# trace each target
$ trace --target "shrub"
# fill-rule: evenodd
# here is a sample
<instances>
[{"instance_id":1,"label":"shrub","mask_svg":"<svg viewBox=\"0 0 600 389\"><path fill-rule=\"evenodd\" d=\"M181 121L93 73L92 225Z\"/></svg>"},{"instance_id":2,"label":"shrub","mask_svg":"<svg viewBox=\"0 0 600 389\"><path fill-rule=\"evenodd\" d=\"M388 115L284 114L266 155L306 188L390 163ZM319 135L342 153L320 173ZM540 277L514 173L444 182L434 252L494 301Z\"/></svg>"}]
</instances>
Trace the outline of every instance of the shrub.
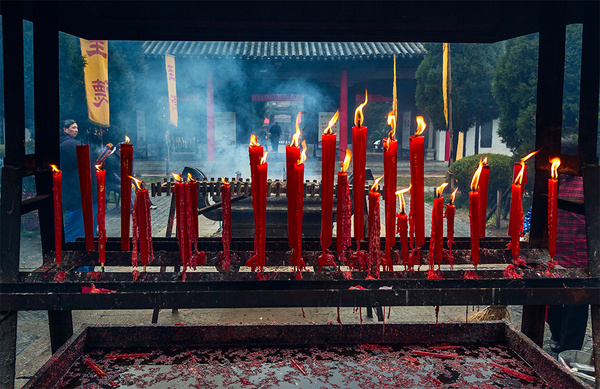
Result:
<instances>
[{"instance_id":1,"label":"shrub","mask_svg":"<svg viewBox=\"0 0 600 389\"><path fill-rule=\"evenodd\" d=\"M488 190L488 204L495 204L496 200L496 191L499 190L503 193L511 184L512 180L514 159L511 157L499 154L488 153L465 157L454 163L454 177L457 181L457 187L460 188L455 200L458 207L462 207L468 204L468 193L473 175L477 169L478 164L480 159L487 157L490 168L490 172Z\"/></svg>"}]
</instances>

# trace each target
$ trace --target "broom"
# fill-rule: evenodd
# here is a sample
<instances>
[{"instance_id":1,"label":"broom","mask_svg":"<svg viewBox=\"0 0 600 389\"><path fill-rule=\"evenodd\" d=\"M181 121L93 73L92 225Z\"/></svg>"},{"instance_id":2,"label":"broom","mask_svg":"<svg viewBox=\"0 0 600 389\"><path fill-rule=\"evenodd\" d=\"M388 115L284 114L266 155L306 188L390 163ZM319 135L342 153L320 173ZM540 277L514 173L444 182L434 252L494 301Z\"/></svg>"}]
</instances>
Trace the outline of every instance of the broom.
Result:
<instances>
[{"instance_id":1,"label":"broom","mask_svg":"<svg viewBox=\"0 0 600 389\"><path fill-rule=\"evenodd\" d=\"M510 313L506 305L489 305L484 309L479 311L468 317L468 321L493 321L502 320L506 318L510 321Z\"/></svg>"}]
</instances>

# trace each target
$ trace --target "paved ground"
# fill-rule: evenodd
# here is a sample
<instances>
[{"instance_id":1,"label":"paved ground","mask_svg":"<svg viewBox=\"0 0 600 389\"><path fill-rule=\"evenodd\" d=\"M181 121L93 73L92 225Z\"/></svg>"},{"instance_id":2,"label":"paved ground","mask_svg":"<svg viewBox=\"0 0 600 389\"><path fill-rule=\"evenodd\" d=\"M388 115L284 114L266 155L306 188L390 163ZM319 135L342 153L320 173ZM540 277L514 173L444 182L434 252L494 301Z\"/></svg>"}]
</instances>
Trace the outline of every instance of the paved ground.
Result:
<instances>
[{"instance_id":1,"label":"paved ground","mask_svg":"<svg viewBox=\"0 0 600 389\"><path fill-rule=\"evenodd\" d=\"M179 310L176 314L168 310L160 312L158 324L189 323L260 323L283 322L307 322L326 323L330 321L337 322L337 308L315 308L305 307L303 316L301 308L223 309L193 309ZM42 311L19 311L17 357L17 387L21 387L51 356L46 312ZM73 311L75 329L79 328L83 323L112 324L151 323L152 310L107 310L103 311ZM435 321L435 307L392 307L388 322L428 322ZM41 248L39 237L23 231L21 247L21 269L30 269L38 267L41 263ZM152 198L152 203L158 207L152 211L152 228L154 236L165 236L170 197L161 196ZM462 307L440 307L439 321L463 321L482 307ZM107 209L107 228L108 236L119 236L119 208L113 203L109 203ZM219 223L200 217L200 236L220 236ZM457 236L469 236L468 216L463 212L458 212L455 227ZM509 306L511 326L520 328L521 316L521 306ZM344 323L359 322L361 318L350 308L341 308L341 318ZM218 173L217 169L206 170L208 177L235 176L229 172ZM507 226L505 221L502 230L488 229L488 236L503 235ZM588 324L588 334L583 350L591 351L591 330ZM430 175L444 175L445 167L431 169ZM549 330L546 330L544 349L548 351ZM149 167L145 167L149 174L162 174ZM274 161L272 171L277 171L279 161ZM431 206L426 205L426 215L431 215ZM375 164L374 171L375 176L381 167ZM366 322L376 320L366 318L364 314L362 319ZM319 167L315 165L311 171L316 172ZM426 225L431 225L427 219Z\"/></svg>"}]
</instances>

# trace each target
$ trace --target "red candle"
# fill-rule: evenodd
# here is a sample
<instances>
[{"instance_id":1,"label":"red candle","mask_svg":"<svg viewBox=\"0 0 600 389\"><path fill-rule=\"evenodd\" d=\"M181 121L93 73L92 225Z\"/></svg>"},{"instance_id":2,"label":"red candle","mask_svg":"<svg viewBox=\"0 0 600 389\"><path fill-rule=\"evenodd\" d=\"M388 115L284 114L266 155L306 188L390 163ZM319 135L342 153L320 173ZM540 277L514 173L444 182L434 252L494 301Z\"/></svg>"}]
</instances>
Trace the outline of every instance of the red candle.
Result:
<instances>
[{"instance_id":1,"label":"red candle","mask_svg":"<svg viewBox=\"0 0 600 389\"><path fill-rule=\"evenodd\" d=\"M296 246L294 249L294 266L297 274L297 279L300 275L300 271L306 266L301 256L302 236L303 203L304 191L304 162L306 159L306 143L303 139L302 146L302 151L298 160L294 167L295 177L296 203L296 212L295 216L297 237L296 240Z\"/></svg>"},{"instance_id":2,"label":"red candle","mask_svg":"<svg viewBox=\"0 0 600 389\"><path fill-rule=\"evenodd\" d=\"M397 141L394 137L396 129L396 118L393 111L388 114L388 123L393 128L389 133L388 138L383 139L384 184L385 212L386 238L385 253L385 262L391 266L391 250L395 243L396 201L397 163Z\"/></svg>"},{"instance_id":3,"label":"red candle","mask_svg":"<svg viewBox=\"0 0 600 389\"><path fill-rule=\"evenodd\" d=\"M512 251L513 259L516 262L518 258L520 249L520 235L521 228L518 227L522 224L523 217L522 214L522 186L517 183L513 183L511 189L511 197L512 195L510 214L510 220L513 220L512 227L510 232L511 242L511 247Z\"/></svg>"},{"instance_id":4,"label":"red candle","mask_svg":"<svg viewBox=\"0 0 600 389\"><path fill-rule=\"evenodd\" d=\"M154 259L153 255L150 210L150 203L148 190L141 187L142 181L131 176L137 187L134 203L132 237L133 241L132 260L135 266L137 266L137 254L139 253L139 258L146 272L146 267L150 259ZM139 243L139 252L138 249L138 241Z\"/></svg>"},{"instance_id":5,"label":"red candle","mask_svg":"<svg viewBox=\"0 0 600 389\"><path fill-rule=\"evenodd\" d=\"M417 128L414 136L409 137L410 166L411 174L411 211L415 213L411 216L414 222L416 245L420 246L424 245L425 239L424 206L424 137L419 135L426 129L426 124L422 116L417 116Z\"/></svg>"},{"instance_id":6,"label":"red candle","mask_svg":"<svg viewBox=\"0 0 600 389\"><path fill-rule=\"evenodd\" d=\"M483 168L483 164L481 159L479 165L474 175L471 184L471 190L469 193L469 214L470 222L471 244L471 251L472 261L475 268L477 267L479 260L479 223L480 195L478 191L478 184L480 175Z\"/></svg>"},{"instance_id":7,"label":"red candle","mask_svg":"<svg viewBox=\"0 0 600 389\"><path fill-rule=\"evenodd\" d=\"M454 200L458 189L455 189L450 197L450 203L446 205L447 232L447 245L449 250L452 250L454 243L454 231L455 211Z\"/></svg>"},{"instance_id":8,"label":"red candle","mask_svg":"<svg viewBox=\"0 0 600 389\"><path fill-rule=\"evenodd\" d=\"M378 191L378 183L384 177L382 176L376 179L368 194L369 213L368 214L369 248L368 263L367 265L368 275L372 275L373 272L378 279L380 275L381 255L380 226L380 195ZM386 271L391 271L394 269L390 266L383 269Z\"/></svg>"},{"instance_id":9,"label":"red candle","mask_svg":"<svg viewBox=\"0 0 600 389\"><path fill-rule=\"evenodd\" d=\"M257 137L253 134L251 134L249 148L249 156L251 176L251 182L254 183L256 182L256 174L257 168L263 155L263 147L257 141ZM254 251L258 253L258 236L255 235L254 240ZM256 197L253 192L252 198L252 202L253 210L256 206ZM258 221L258 215L255 211L254 216L254 224L257 225ZM252 191L256 191L256 187L255 189Z\"/></svg>"},{"instance_id":10,"label":"red candle","mask_svg":"<svg viewBox=\"0 0 600 389\"><path fill-rule=\"evenodd\" d=\"M521 198L519 199L522 207L522 202L523 188L527 183L527 165L525 162L537 153L540 150L532 152L525 157L520 160L520 162L515 162L513 172L513 182L515 182L522 169L523 173L521 177L520 185L522 186L521 191ZM508 235L511 236L511 232L513 229L513 222L510 218L509 220ZM511 209L513 208L512 203L513 199L511 196ZM515 204L516 207L519 204Z\"/></svg>"},{"instance_id":11,"label":"red candle","mask_svg":"<svg viewBox=\"0 0 600 389\"><path fill-rule=\"evenodd\" d=\"M351 154L350 150L346 149L346 155L341 170L338 174L337 199L337 214L336 216L337 228L336 247L338 255L343 264L345 261L344 251L350 246L351 240L350 238L351 234L351 203L350 199L348 177L346 171L348 169L351 159Z\"/></svg>"},{"instance_id":12,"label":"red candle","mask_svg":"<svg viewBox=\"0 0 600 389\"><path fill-rule=\"evenodd\" d=\"M220 190L222 202L222 221L223 219L222 232L223 256L222 268L226 271L230 271L231 257L230 252L231 236L231 205L230 184L223 177L223 182Z\"/></svg>"},{"instance_id":13,"label":"red candle","mask_svg":"<svg viewBox=\"0 0 600 389\"><path fill-rule=\"evenodd\" d=\"M339 109L330 121L322 136L322 163L321 206L321 245L324 252L328 249L331 244L332 229L333 199L336 148L336 134L331 129L335 124L339 116Z\"/></svg>"},{"instance_id":14,"label":"red candle","mask_svg":"<svg viewBox=\"0 0 600 389\"><path fill-rule=\"evenodd\" d=\"M400 206L400 213L397 214L398 222L397 228L400 239L401 250L402 260L406 268L409 264L409 251L408 228L408 216L405 211L405 205L404 194L410 190L410 186L409 188L401 190L396 191L395 193L398 197L399 202Z\"/></svg>"},{"instance_id":15,"label":"red candle","mask_svg":"<svg viewBox=\"0 0 600 389\"><path fill-rule=\"evenodd\" d=\"M300 134L299 122L301 118L301 112L299 112L296 119L296 131L293 137L290 145L286 145L286 191L287 205L288 227L288 241L289 245L293 250L297 245L297 224L295 221L297 205L297 191L295 186L296 182L295 177L295 165L300 157L301 150L300 152L299 141Z\"/></svg>"},{"instance_id":16,"label":"red candle","mask_svg":"<svg viewBox=\"0 0 600 389\"><path fill-rule=\"evenodd\" d=\"M120 200L121 204L121 249L127 251L129 250L129 242L131 195L131 179L129 178L132 174L133 156L133 146L129 143L129 139L126 135L125 143L120 143L121 173L121 196Z\"/></svg>"},{"instance_id":17,"label":"red candle","mask_svg":"<svg viewBox=\"0 0 600 389\"><path fill-rule=\"evenodd\" d=\"M444 200L442 196L442 192L448 183L444 183L437 188L436 189L436 197L434 201L432 213L432 233L431 239L434 243L433 247L435 260L440 267L443 256L443 220Z\"/></svg>"},{"instance_id":18,"label":"red candle","mask_svg":"<svg viewBox=\"0 0 600 389\"><path fill-rule=\"evenodd\" d=\"M188 173L188 182L190 193L190 213L191 217L190 221L191 225L191 233L190 240L192 240L194 244L194 252L197 252L198 230L198 191L197 182L195 181L190 173Z\"/></svg>"},{"instance_id":19,"label":"red candle","mask_svg":"<svg viewBox=\"0 0 600 389\"><path fill-rule=\"evenodd\" d=\"M266 211L267 189L268 165L266 162L266 157L268 153L265 153L260 163L257 167L257 171L259 187L257 202L258 206L258 220L259 230L257 234L259 238L259 268L261 272L264 270L265 261L266 239Z\"/></svg>"},{"instance_id":20,"label":"red candle","mask_svg":"<svg viewBox=\"0 0 600 389\"><path fill-rule=\"evenodd\" d=\"M365 94L365 102L358 106L355 112L354 126L352 135L353 141L352 145L354 158L353 165L353 188L354 210L354 236L357 241L358 248L363 237L364 223L365 178L366 164L366 154L367 128L362 125L364 118L362 110L366 105L368 101L367 91Z\"/></svg>"},{"instance_id":21,"label":"red candle","mask_svg":"<svg viewBox=\"0 0 600 389\"><path fill-rule=\"evenodd\" d=\"M176 217L177 222L176 224L178 241L181 261L183 268L183 272L185 273L189 264L190 255L187 254L191 249L188 238L187 218L189 207L187 206L188 196L186 192L189 193L187 184L183 182L180 174L173 174L177 181L174 183L175 195Z\"/></svg>"},{"instance_id":22,"label":"red candle","mask_svg":"<svg viewBox=\"0 0 600 389\"><path fill-rule=\"evenodd\" d=\"M479 238L485 238L486 234L487 203L488 197L489 173L490 172L489 167L487 163L487 156L483 160L483 167L480 175L478 191L480 196L479 201Z\"/></svg>"},{"instance_id":23,"label":"red candle","mask_svg":"<svg viewBox=\"0 0 600 389\"><path fill-rule=\"evenodd\" d=\"M102 165L96 165L97 194L98 210L97 222L98 228L98 242L99 262L103 268L104 267L105 261L106 242L105 213L106 215L105 206L105 190L106 186L105 181L105 175L106 171L104 170Z\"/></svg>"},{"instance_id":24,"label":"red candle","mask_svg":"<svg viewBox=\"0 0 600 389\"><path fill-rule=\"evenodd\" d=\"M61 260L63 223L62 216L62 171L60 171L56 165L50 165L52 169L53 185L54 220L55 244L55 253L57 266L60 267Z\"/></svg>"},{"instance_id":25,"label":"red candle","mask_svg":"<svg viewBox=\"0 0 600 389\"><path fill-rule=\"evenodd\" d=\"M557 204L558 196L558 168L561 162L559 158L557 157L550 160L551 164L551 177L548 181L548 225L549 247L549 254L553 262L556 251L557 225L557 214L558 208Z\"/></svg>"},{"instance_id":26,"label":"red candle","mask_svg":"<svg viewBox=\"0 0 600 389\"><path fill-rule=\"evenodd\" d=\"M94 251L94 233L92 197L91 180L91 173L89 145L77 145L76 150L81 198L83 218L85 236L86 248L87 251Z\"/></svg>"}]
</instances>

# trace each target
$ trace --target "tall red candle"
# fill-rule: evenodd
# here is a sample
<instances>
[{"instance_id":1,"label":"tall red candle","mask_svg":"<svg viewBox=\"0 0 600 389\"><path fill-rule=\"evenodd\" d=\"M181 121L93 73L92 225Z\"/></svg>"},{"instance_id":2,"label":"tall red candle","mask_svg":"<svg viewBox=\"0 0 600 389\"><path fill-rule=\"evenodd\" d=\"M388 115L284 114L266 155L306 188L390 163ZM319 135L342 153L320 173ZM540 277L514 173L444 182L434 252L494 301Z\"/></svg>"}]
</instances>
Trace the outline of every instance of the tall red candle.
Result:
<instances>
[{"instance_id":1,"label":"tall red candle","mask_svg":"<svg viewBox=\"0 0 600 389\"><path fill-rule=\"evenodd\" d=\"M469 193L469 214L470 222L471 244L471 254L474 267L476 268L479 262L479 214L480 204L479 206L480 196L478 189L479 178L483 168L483 164L481 160L478 167L473 177L471 184L471 190Z\"/></svg>"},{"instance_id":2,"label":"tall red candle","mask_svg":"<svg viewBox=\"0 0 600 389\"><path fill-rule=\"evenodd\" d=\"M304 187L303 183L304 181L304 162L306 159L306 143L303 139L302 146L302 151L298 160L294 167L294 172L296 196L296 212L295 216L297 237L296 242L296 246L294 249L294 263L295 271L299 274L300 270L304 268L305 264L301 255L303 219L303 209Z\"/></svg>"},{"instance_id":3,"label":"tall red candle","mask_svg":"<svg viewBox=\"0 0 600 389\"><path fill-rule=\"evenodd\" d=\"M94 236L92 188L91 183L91 162L90 158L89 145L77 145L76 150L81 198L86 247L87 251L94 251Z\"/></svg>"},{"instance_id":4,"label":"tall red candle","mask_svg":"<svg viewBox=\"0 0 600 389\"><path fill-rule=\"evenodd\" d=\"M398 220L397 229L399 236L400 240L402 260L406 268L409 264L409 251L408 228L408 216L405 211L405 206L404 193L408 192L410 188L405 189L396 191L395 193L398 197L399 202L400 206L400 211L397 215Z\"/></svg>"},{"instance_id":5,"label":"tall red candle","mask_svg":"<svg viewBox=\"0 0 600 389\"><path fill-rule=\"evenodd\" d=\"M350 199L348 177L346 171L349 166L351 158L351 154L350 150L346 149L346 154L341 171L338 174L337 197L337 209L336 220L337 226L336 247L338 255L342 262L345 263L344 251L350 246L351 240L350 235L351 237L351 203Z\"/></svg>"},{"instance_id":6,"label":"tall red candle","mask_svg":"<svg viewBox=\"0 0 600 389\"><path fill-rule=\"evenodd\" d=\"M339 116L339 109L334 115L322 135L322 174L321 197L321 245L324 252L331 244L332 229L333 201L334 182L336 145L336 134L331 129L335 124Z\"/></svg>"},{"instance_id":7,"label":"tall red candle","mask_svg":"<svg viewBox=\"0 0 600 389\"><path fill-rule=\"evenodd\" d=\"M190 264L191 250L188 231L188 223L187 219L189 214L189 208L188 204L189 198L189 192L187 184L182 181L180 174L173 174L176 179L174 184L175 194L176 218L177 235L179 246L181 262L183 267L183 272L185 273L189 264Z\"/></svg>"},{"instance_id":8,"label":"tall red candle","mask_svg":"<svg viewBox=\"0 0 600 389\"><path fill-rule=\"evenodd\" d=\"M434 242L434 254L435 260L439 266L441 263L443 256L443 220L444 200L442 196L442 192L447 185L447 183L444 183L437 188L436 189L436 197L434 201L432 213L432 228L433 234L432 239Z\"/></svg>"},{"instance_id":9,"label":"tall red candle","mask_svg":"<svg viewBox=\"0 0 600 389\"><path fill-rule=\"evenodd\" d=\"M256 182L256 175L257 167L260 161L263 156L263 147L257 141L256 135L252 134L250 139L249 152L249 156L251 176L251 181L252 183ZM255 235L254 240L254 251L258 253L258 236ZM253 209L257 206L255 192L252 195L252 203ZM253 216L255 225L259 224L258 223L258 213L255 212ZM254 188L253 192L258 189Z\"/></svg>"},{"instance_id":10,"label":"tall red candle","mask_svg":"<svg viewBox=\"0 0 600 389\"><path fill-rule=\"evenodd\" d=\"M424 206L424 137L419 135L426 129L426 124L422 116L417 116L417 128L414 136L409 137L410 168L411 174L411 210L415 214L410 216L414 219L415 234L415 243L418 247L424 245L425 239Z\"/></svg>"},{"instance_id":11,"label":"tall red candle","mask_svg":"<svg viewBox=\"0 0 600 389\"><path fill-rule=\"evenodd\" d=\"M511 248L513 259L515 263L518 258L520 250L520 239L521 231L520 224L521 226L523 221L522 202L522 186L517 183L513 183L511 189L511 197L512 195L510 214L510 220L513 220L512 227L510 232L511 242Z\"/></svg>"},{"instance_id":12,"label":"tall red candle","mask_svg":"<svg viewBox=\"0 0 600 389\"><path fill-rule=\"evenodd\" d=\"M261 272L264 270L265 261L266 239L266 211L267 189L268 167L268 163L266 163L266 157L268 153L265 153L260 163L257 167L257 171L259 186L258 197L257 201L258 205L259 225L259 230L257 235L259 236L259 268Z\"/></svg>"},{"instance_id":13,"label":"tall red candle","mask_svg":"<svg viewBox=\"0 0 600 389\"><path fill-rule=\"evenodd\" d=\"M527 183L527 165L525 162L530 158L536 154L540 150L538 150L529 154L520 160L520 162L515 162L513 172L513 182L516 182L517 178L522 171L520 182L521 188L521 198L518 200L522 207L522 202L523 188ZM508 235L511 236L511 232L513 229L513 222L510 218L509 220ZM511 210L512 208L512 203L513 199L511 195ZM519 204L515 204L515 208L516 206Z\"/></svg>"},{"instance_id":14,"label":"tall red candle","mask_svg":"<svg viewBox=\"0 0 600 389\"><path fill-rule=\"evenodd\" d=\"M450 199L450 203L446 205L446 209L447 231L447 245L449 250L452 250L454 243L454 233L455 211L454 200L458 189L455 189L453 193L451 194Z\"/></svg>"},{"instance_id":15,"label":"tall red candle","mask_svg":"<svg viewBox=\"0 0 600 389\"><path fill-rule=\"evenodd\" d=\"M395 245L396 201L397 165L397 141L394 137L396 129L396 118L393 111L388 114L388 123L392 128L389 134L388 138L383 139L384 185L385 213L386 236L385 255L385 262L391 262L391 248Z\"/></svg>"},{"instance_id":16,"label":"tall red candle","mask_svg":"<svg viewBox=\"0 0 600 389\"><path fill-rule=\"evenodd\" d=\"M96 165L97 194L98 212L97 220L98 230L98 242L99 262L103 268L105 263L106 240L107 238L105 224L105 194L106 182L105 175L106 171L102 167L102 165Z\"/></svg>"},{"instance_id":17,"label":"tall red candle","mask_svg":"<svg viewBox=\"0 0 600 389\"><path fill-rule=\"evenodd\" d=\"M552 261L553 260L556 252L557 224L558 198L558 168L561 162L559 158L557 157L550 160L551 164L551 177L548 181L548 226L549 248L549 253Z\"/></svg>"},{"instance_id":18,"label":"tall red candle","mask_svg":"<svg viewBox=\"0 0 600 389\"><path fill-rule=\"evenodd\" d=\"M154 259L153 255L151 226L150 205L148 190L140 185L144 182L132 177L137 187L134 203L133 222L133 232L132 236L133 242L132 259L137 267L137 253L139 252L139 259L144 267L145 272L150 259ZM139 243L139 251L138 250L138 241Z\"/></svg>"},{"instance_id":19,"label":"tall red candle","mask_svg":"<svg viewBox=\"0 0 600 389\"><path fill-rule=\"evenodd\" d=\"M286 146L286 194L287 204L288 226L288 242L290 247L293 248L297 247L297 224L295 221L297 210L297 193L294 167L300 156L301 151L299 145L300 132L299 123L301 119L301 112L299 112L296 119L296 130L294 135L290 144Z\"/></svg>"},{"instance_id":20,"label":"tall red candle","mask_svg":"<svg viewBox=\"0 0 600 389\"><path fill-rule=\"evenodd\" d=\"M355 112L355 124L352 135L353 141L352 147L353 149L353 188L354 210L354 236L359 246L363 237L364 223L365 180L366 160L367 127L362 126L364 117L362 110L366 105L368 101L367 91L365 93L365 102L358 106Z\"/></svg>"},{"instance_id":21,"label":"tall red candle","mask_svg":"<svg viewBox=\"0 0 600 389\"><path fill-rule=\"evenodd\" d=\"M487 157L485 157L483 161L483 167L480 175L478 191L480 196L479 201L479 235L480 238L485 238L486 234L487 203L488 197L488 192L490 167L487 163Z\"/></svg>"},{"instance_id":22,"label":"tall red candle","mask_svg":"<svg viewBox=\"0 0 600 389\"><path fill-rule=\"evenodd\" d=\"M369 213L368 214L368 230L369 234L368 238L369 246L369 250L367 270L369 275L375 275L378 279L380 275L381 256L380 223L380 195L378 191L378 183L383 177L383 176L376 179L368 194ZM392 271L391 266L386 266L385 271Z\"/></svg>"},{"instance_id":23,"label":"tall red candle","mask_svg":"<svg viewBox=\"0 0 600 389\"><path fill-rule=\"evenodd\" d=\"M188 184L190 188L190 195L191 229L191 239L194 243L194 248L197 249L198 231L198 188L197 183L192 177L190 173L188 173Z\"/></svg>"},{"instance_id":24,"label":"tall red candle","mask_svg":"<svg viewBox=\"0 0 600 389\"><path fill-rule=\"evenodd\" d=\"M230 251L231 239L231 197L230 184L223 177L223 182L220 190L222 202L222 218L223 222L222 231L223 257L222 268L226 271L230 271L231 257Z\"/></svg>"},{"instance_id":25,"label":"tall red candle","mask_svg":"<svg viewBox=\"0 0 600 389\"><path fill-rule=\"evenodd\" d=\"M62 211L62 171L60 171L56 165L50 165L52 169L53 185L54 220L55 244L55 253L57 266L60 266L61 261L62 245L63 220Z\"/></svg>"},{"instance_id":26,"label":"tall red candle","mask_svg":"<svg viewBox=\"0 0 600 389\"><path fill-rule=\"evenodd\" d=\"M120 198L121 206L121 250L129 251L130 220L131 200L131 180L129 177L133 174L132 170L133 162L133 145L129 143L129 139L127 136L125 142L120 144L120 152L121 164L120 168L121 184Z\"/></svg>"}]
</instances>

